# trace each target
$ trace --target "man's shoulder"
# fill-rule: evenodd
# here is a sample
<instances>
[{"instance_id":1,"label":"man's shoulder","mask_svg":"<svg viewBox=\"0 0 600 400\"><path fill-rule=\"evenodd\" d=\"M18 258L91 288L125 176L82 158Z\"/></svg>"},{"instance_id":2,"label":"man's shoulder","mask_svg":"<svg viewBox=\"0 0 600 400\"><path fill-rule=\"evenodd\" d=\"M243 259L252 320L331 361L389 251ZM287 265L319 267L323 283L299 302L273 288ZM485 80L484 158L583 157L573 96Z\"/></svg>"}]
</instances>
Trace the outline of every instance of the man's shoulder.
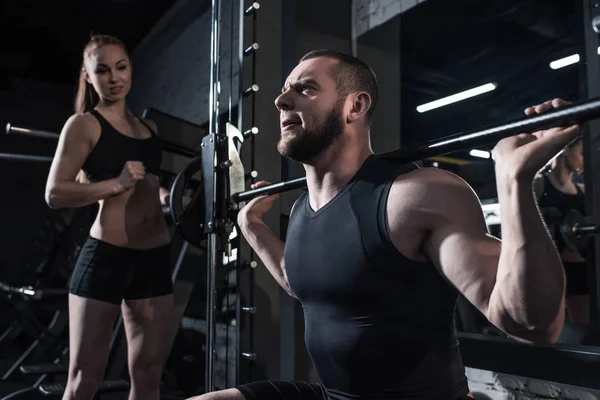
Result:
<instances>
[{"instance_id":1,"label":"man's shoulder","mask_svg":"<svg viewBox=\"0 0 600 400\"><path fill-rule=\"evenodd\" d=\"M394 181L394 186L414 185L424 187L426 188L442 184L456 185L463 186L468 186L468 184L459 176L451 172L441 169L429 167L424 168L418 168L397 176Z\"/></svg>"},{"instance_id":2,"label":"man's shoulder","mask_svg":"<svg viewBox=\"0 0 600 400\"><path fill-rule=\"evenodd\" d=\"M477 197L473 189L467 182L457 175L451 172L445 170L434 168L420 168L398 176L394 181L391 188L388 200L396 209L403 209L406 211L414 210L435 209L446 209L456 202L460 202L467 198Z\"/></svg>"}]
</instances>

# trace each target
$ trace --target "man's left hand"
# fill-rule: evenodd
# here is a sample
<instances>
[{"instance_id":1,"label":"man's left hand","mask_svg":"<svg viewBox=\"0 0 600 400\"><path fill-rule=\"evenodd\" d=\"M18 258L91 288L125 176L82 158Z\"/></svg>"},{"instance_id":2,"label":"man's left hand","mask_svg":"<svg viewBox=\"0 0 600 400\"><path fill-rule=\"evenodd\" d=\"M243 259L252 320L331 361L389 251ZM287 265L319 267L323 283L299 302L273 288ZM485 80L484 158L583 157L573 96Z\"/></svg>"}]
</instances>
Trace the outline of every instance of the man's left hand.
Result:
<instances>
[{"instance_id":1,"label":"man's left hand","mask_svg":"<svg viewBox=\"0 0 600 400\"><path fill-rule=\"evenodd\" d=\"M535 174L543 167L559 152L568 144L580 135L583 129L579 124L566 127L553 128L532 133L524 133L503 139L497 143L493 150L494 159L496 163L496 173L508 178L531 182ZM570 103L558 98L535 106L526 108L524 113L529 116L546 112L569 104Z\"/></svg>"}]
</instances>

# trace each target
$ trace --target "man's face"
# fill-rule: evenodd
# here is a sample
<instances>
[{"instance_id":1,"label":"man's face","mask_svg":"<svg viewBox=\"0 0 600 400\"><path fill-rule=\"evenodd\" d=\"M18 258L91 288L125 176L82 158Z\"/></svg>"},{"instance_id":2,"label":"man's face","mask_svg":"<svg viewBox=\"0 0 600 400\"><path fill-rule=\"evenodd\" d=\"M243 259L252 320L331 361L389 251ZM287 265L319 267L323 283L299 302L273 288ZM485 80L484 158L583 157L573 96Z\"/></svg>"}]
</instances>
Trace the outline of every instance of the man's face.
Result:
<instances>
[{"instance_id":1,"label":"man's face","mask_svg":"<svg viewBox=\"0 0 600 400\"><path fill-rule=\"evenodd\" d=\"M333 69L338 61L330 58L318 57L301 62L289 75L282 90L282 94L275 99L275 104L280 113L280 120L281 136L277 146L279 152L284 156L297 162L308 162L330 147L335 140L342 134L345 125L344 110L344 98L340 98L335 81L332 76Z\"/></svg>"}]
</instances>

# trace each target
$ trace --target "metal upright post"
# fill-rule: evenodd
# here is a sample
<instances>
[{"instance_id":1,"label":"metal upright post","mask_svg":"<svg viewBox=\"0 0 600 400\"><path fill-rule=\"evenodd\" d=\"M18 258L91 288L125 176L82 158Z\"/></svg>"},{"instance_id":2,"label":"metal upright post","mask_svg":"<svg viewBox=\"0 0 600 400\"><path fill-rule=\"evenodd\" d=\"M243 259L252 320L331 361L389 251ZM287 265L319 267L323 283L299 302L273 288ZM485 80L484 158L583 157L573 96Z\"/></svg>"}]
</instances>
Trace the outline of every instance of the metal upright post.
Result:
<instances>
[{"instance_id":1,"label":"metal upright post","mask_svg":"<svg viewBox=\"0 0 600 400\"><path fill-rule=\"evenodd\" d=\"M209 134L203 140L203 176L205 185L206 212L204 230L208 234L207 243L207 324L206 347L206 375L205 392L211 392L215 390L215 376L214 372L216 328L216 294L217 244L217 228L218 218L215 214L220 208L218 201L225 201L225 199L216 199L220 193L220 165L221 161L219 155L221 151L217 147L223 146L219 139L219 97L220 93L219 74L220 30L220 0L212 0L211 39L211 61L209 111Z\"/></svg>"},{"instance_id":2,"label":"metal upright post","mask_svg":"<svg viewBox=\"0 0 600 400\"><path fill-rule=\"evenodd\" d=\"M592 22L596 17L600 17L600 0L581 0L581 7L583 41L581 63L583 81L580 86L582 98L590 98L600 96L600 62L598 53L599 39L598 33L594 29ZM584 138L585 177L586 197L585 201L586 215L594 215L596 224L600 215L600 175L595 173L600 167L600 151L598 147L600 143L600 120L591 120L586 125ZM591 234L587 255L590 297L590 322L595 325L600 324L600 237Z\"/></svg>"},{"instance_id":3,"label":"metal upright post","mask_svg":"<svg viewBox=\"0 0 600 400\"><path fill-rule=\"evenodd\" d=\"M236 316L235 359L235 378L234 380L236 385L240 383L241 339L242 315L241 292L241 275L240 270L242 265L241 258L241 240L239 236L236 240L237 248L237 257L235 269L236 305ZM239 0L238 43L238 90L237 113L238 120L237 127L240 131L243 131L243 95L244 89L243 84L244 60L244 27L245 7L244 0ZM240 231L237 235L241 235ZM233 91L233 87L230 89Z\"/></svg>"}]
</instances>

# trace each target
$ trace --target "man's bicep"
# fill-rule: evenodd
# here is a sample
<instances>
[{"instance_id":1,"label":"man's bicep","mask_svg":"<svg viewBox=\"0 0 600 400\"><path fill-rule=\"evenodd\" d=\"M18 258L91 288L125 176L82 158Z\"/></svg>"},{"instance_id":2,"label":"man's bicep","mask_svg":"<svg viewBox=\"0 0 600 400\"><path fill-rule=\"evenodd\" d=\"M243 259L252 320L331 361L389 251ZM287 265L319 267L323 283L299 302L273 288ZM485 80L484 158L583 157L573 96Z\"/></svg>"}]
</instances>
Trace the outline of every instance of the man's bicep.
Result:
<instances>
[{"instance_id":1,"label":"man's bicep","mask_svg":"<svg viewBox=\"0 0 600 400\"><path fill-rule=\"evenodd\" d=\"M447 280L468 300L486 316L490 297L495 283L500 249L500 242L486 233L474 234L472 232L455 230L454 232L440 233L432 235L429 253L435 265Z\"/></svg>"},{"instance_id":2,"label":"man's bicep","mask_svg":"<svg viewBox=\"0 0 600 400\"><path fill-rule=\"evenodd\" d=\"M458 187L451 196L443 197L447 200L439 202L440 215L432 224L426 246L428 255L442 274L459 292L485 315L491 294L496 281L496 277L501 247L500 241L488 234L480 203L475 195L469 187L462 188Z\"/></svg>"}]
</instances>

